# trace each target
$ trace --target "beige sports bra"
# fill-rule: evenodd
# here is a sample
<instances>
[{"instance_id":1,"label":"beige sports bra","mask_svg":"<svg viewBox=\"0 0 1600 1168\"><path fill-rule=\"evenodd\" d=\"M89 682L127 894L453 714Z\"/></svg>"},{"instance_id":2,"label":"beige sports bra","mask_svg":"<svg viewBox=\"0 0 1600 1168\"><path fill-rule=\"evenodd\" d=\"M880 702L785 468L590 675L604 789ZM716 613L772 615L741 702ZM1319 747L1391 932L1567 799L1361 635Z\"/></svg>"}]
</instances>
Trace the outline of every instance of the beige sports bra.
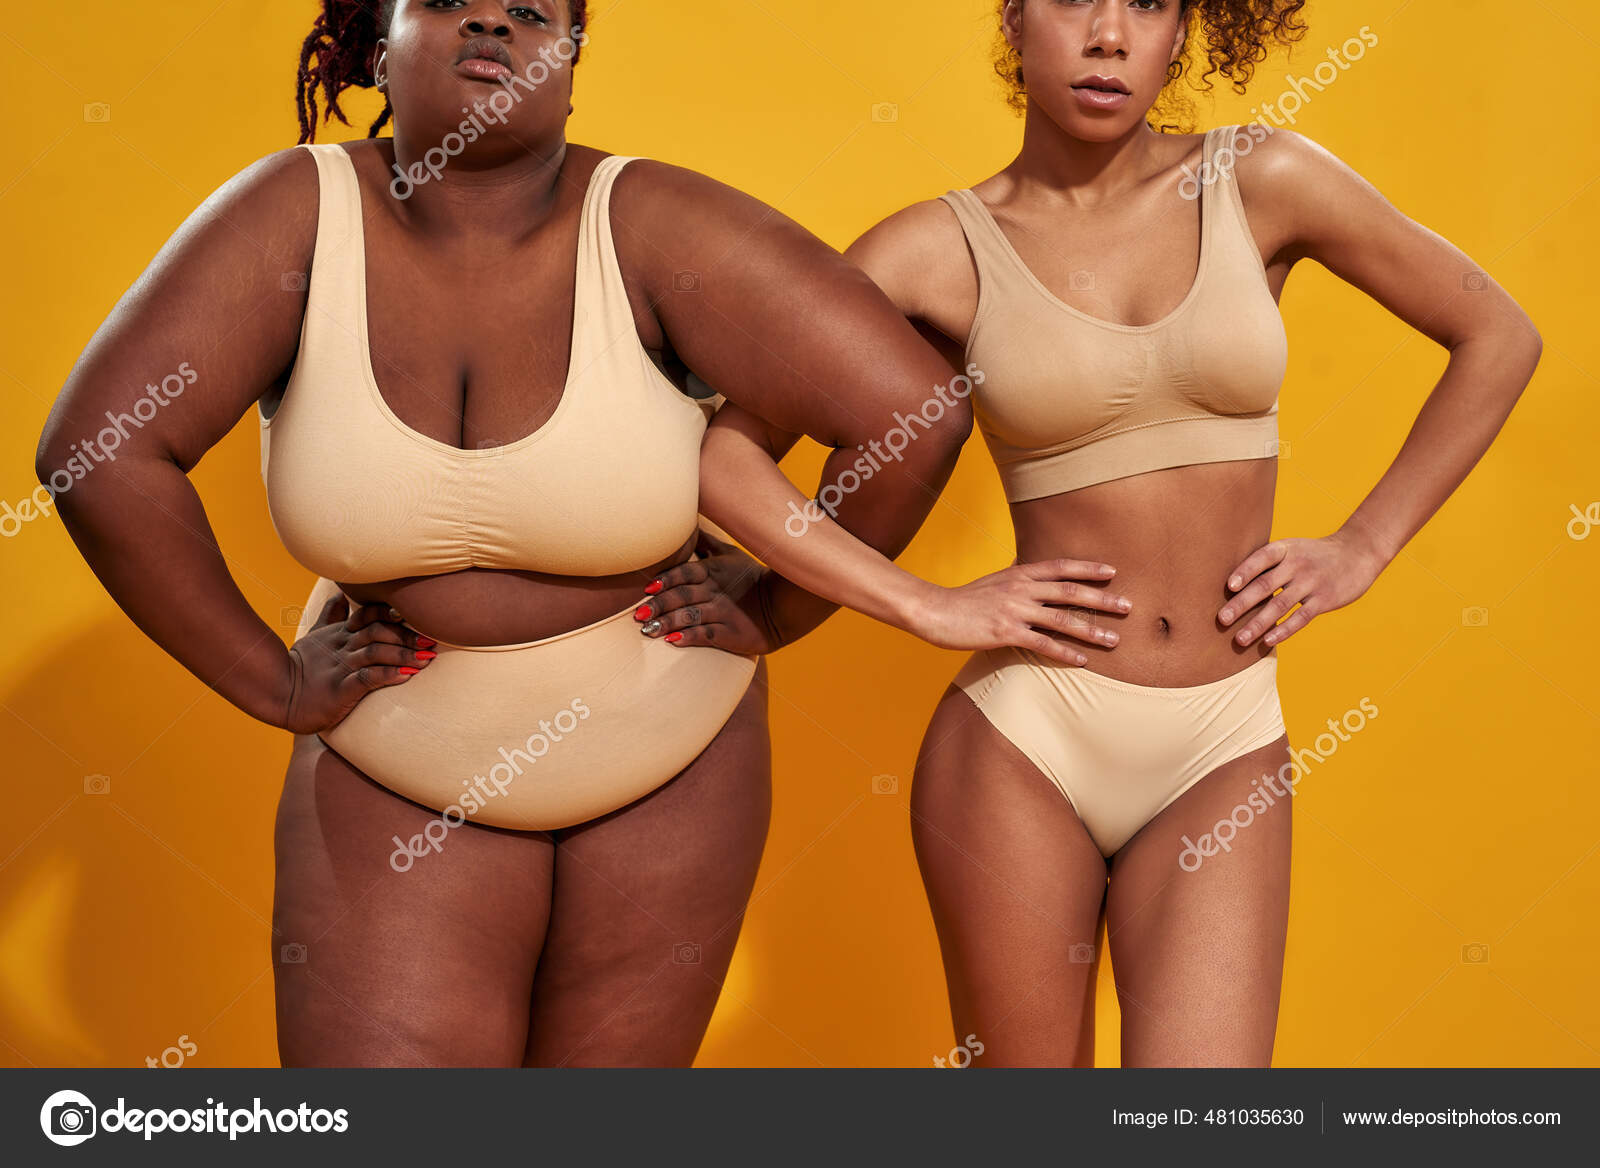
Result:
<instances>
[{"instance_id":1,"label":"beige sports bra","mask_svg":"<svg viewBox=\"0 0 1600 1168\"><path fill-rule=\"evenodd\" d=\"M1101 482L1174 466L1273 457L1277 451L1277 397L1287 364L1287 338L1244 212L1231 167L1215 165L1216 152L1238 127L1220 127L1206 134L1202 148L1200 253L1197 274L1186 298L1163 321L1135 327L1091 317L1054 296L1027 268L983 203L969 188L941 196L956 213L974 257L979 283L979 303L966 346L967 359L983 376L973 394L975 419L996 462L1008 501L1014 502L1063 493Z\"/></svg>"},{"instance_id":2,"label":"beige sports bra","mask_svg":"<svg viewBox=\"0 0 1600 1168\"><path fill-rule=\"evenodd\" d=\"M409 428L383 401L373 372L368 344L365 252L360 188L349 154L337 144L307 145L319 174L319 220L299 350L281 403L271 417L261 414L261 465L272 523L288 551L308 570L341 583L362 583L480 568L534 571L588 577L622 573L656 564L682 546L698 526L699 441L719 399L696 401L678 391L641 346L614 248L609 213L611 185L629 157L607 156L592 173L580 217L570 367L556 411L536 431L504 446L460 449Z\"/></svg>"}]
</instances>

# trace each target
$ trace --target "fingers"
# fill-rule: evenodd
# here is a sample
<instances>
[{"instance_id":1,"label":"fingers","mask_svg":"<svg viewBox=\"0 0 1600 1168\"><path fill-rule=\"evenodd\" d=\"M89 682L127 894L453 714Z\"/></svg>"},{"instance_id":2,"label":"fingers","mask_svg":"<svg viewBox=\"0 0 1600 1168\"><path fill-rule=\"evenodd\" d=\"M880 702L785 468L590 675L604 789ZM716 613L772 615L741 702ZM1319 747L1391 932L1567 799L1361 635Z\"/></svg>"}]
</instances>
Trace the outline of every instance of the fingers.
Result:
<instances>
[{"instance_id":1,"label":"fingers","mask_svg":"<svg viewBox=\"0 0 1600 1168\"><path fill-rule=\"evenodd\" d=\"M1012 643L1021 648L1026 649L1049 661L1068 666L1085 666L1088 661L1087 656L1067 643L1056 639L1035 629L1023 628L1013 639Z\"/></svg>"},{"instance_id":2,"label":"fingers","mask_svg":"<svg viewBox=\"0 0 1600 1168\"><path fill-rule=\"evenodd\" d=\"M436 645L436 641L417 632L404 624L401 615L389 605L376 603L356 606L344 621L349 635L344 647L349 650L361 649L369 644L381 642L417 648L428 649Z\"/></svg>"},{"instance_id":3,"label":"fingers","mask_svg":"<svg viewBox=\"0 0 1600 1168\"><path fill-rule=\"evenodd\" d=\"M1291 581L1291 577L1285 569L1281 567L1250 581L1248 587L1226 602L1217 616L1224 627L1229 627L1258 605L1270 598L1278 589L1287 586Z\"/></svg>"},{"instance_id":4,"label":"fingers","mask_svg":"<svg viewBox=\"0 0 1600 1168\"><path fill-rule=\"evenodd\" d=\"M362 696L375 690L405 683L421 671L421 666L365 665L348 674L339 685L339 696L351 700L358 700Z\"/></svg>"},{"instance_id":5,"label":"fingers","mask_svg":"<svg viewBox=\"0 0 1600 1168\"><path fill-rule=\"evenodd\" d=\"M1271 646L1280 644L1309 624L1316 615L1315 598L1309 597L1302 601L1298 609L1285 621L1268 632L1263 639L1263 644Z\"/></svg>"},{"instance_id":6,"label":"fingers","mask_svg":"<svg viewBox=\"0 0 1600 1168\"><path fill-rule=\"evenodd\" d=\"M687 585L701 584L709 579L709 572L703 560L688 560L662 573L648 584L645 590L648 596L656 596L672 589Z\"/></svg>"},{"instance_id":7,"label":"fingers","mask_svg":"<svg viewBox=\"0 0 1600 1168\"><path fill-rule=\"evenodd\" d=\"M667 589L645 601L635 612L635 619L645 621L691 605L706 605L722 593L709 582L696 584L686 584Z\"/></svg>"},{"instance_id":8,"label":"fingers","mask_svg":"<svg viewBox=\"0 0 1600 1168\"><path fill-rule=\"evenodd\" d=\"M1094 620L1094 613L1083 609L1062 609L1041 606L1026 617L1027 623L1037 628L1047 628L1060 635L1110 648L1119 643L1120 636L1115 630L1101 626Z\"/></svg>"},{"instance_id":9,"label":"fingers","mask_svg":"<svg viewBox=\"0 0 1600 1168\"><path fill-rule=\"evenodd\" d=\"M372 603L358 606L351 611L346 621L348 631L355 633L377 622L388 621L399 624L399 614L387 604Z\"/></svg>"},{"instance_id":10,"label":"fingers","mask_svg":"<svg viewBox=\"0 0 1600 1168\"><path fill-rule=\"evenodd\" d=\"M438 654L432 650L415 648L381 640L344 654L343 663L349 671L338 687L341 696L357 700L363 695L377 689L402 684L421 672Z\"/></svg>"},{"instance_id":11,"label":"fingers","mask_svg":"<svg viewBox=\"0 0 1600 1168\"><path fill-rule=\"evenodd\" d=\"M352 670L375 667L411 668L415 673L437 657L437 653L429 649L421 649L389 641L376 641L358 648L347 648L344 657L345 666Z\"/></svg>"},{"instance_id":12,"label":"fingers","mask_svg":"<svg viewBox=\"0 0 1600 1168\"><path fill-rule=\"evenodd\" d=\"M664 630L659 634L660 638L677 647L690 647L694 646L721 647L727 642L733 631L731 626L718 622L713 623L692 625L668 632Z\"/></svg>"},{"instance_id":13,"label":"fingers","mask_svg":"<svg viewBox=\"0 0 1600 1168\"><path fill-rule=\"evenodd\" d=\"M643 622L641 630L646 636L670 639L670 634L708 625L727 624L733 607L721 593L713 593L710 599L701 603L686 604Z\"/></svg>"},{"instance_id":14,"label":"fingers","mask_svg":"<svg viewBox=\"0 0 1600 1168\"><path fill-rule=\"evenodd\" d=\"M1269 630L1303 598L1299 592L1286 589L1268 602L1245 626L1237 635L1235 639L1241 646L1250 644L1263 633Z\"/></svg>"},{"instance_id":15,"label":"fingers","mask_svg":"<svg viewBox=\"0 0 1600 1168\"><path fill-rule=\"evenodd\" d=\"M1282 562L1288 550L1288 542L1280 541L1265 545L1246 558L1229 577L1228 586L1231 591L1238 591L1248 581Z\"/></svg>"},{"instance_id":16,"label":"fingers","mask_svg":"<svg viewBox=\"0 0 1600 1168\"><path fill-rule=\"evenodd\" d=\"M1015 565L1009 570L1029 580L1061 580L1108 579L1116 573L1116 568L1100 562L1063 558Z\"/></svg>"},{"instance_id":17,"label":"fingers","mask_svg":"<svg viewBox=\"0 0 1600 1168\"><path fill-rule=\"evenodd\" d=\"M348 600L341 591L326 602L312 627L315 628L347 620L349 613L349 607Z\"/></svg>"},{"instance_id":18,"label":"fingers","mask_svg":"<svg viewBox=\"0 0 1600 1168\"><path fill-rule=\"evenodd\" d=\"M1078 608L1116 614L1125 614L1131 611L1132 603L1127 597L1108 592L1103 588L1071 582L1047 579L1036 582L1028 591L1031 598L1042 603L1073 606Z\"/></svg>"}]
</instances>

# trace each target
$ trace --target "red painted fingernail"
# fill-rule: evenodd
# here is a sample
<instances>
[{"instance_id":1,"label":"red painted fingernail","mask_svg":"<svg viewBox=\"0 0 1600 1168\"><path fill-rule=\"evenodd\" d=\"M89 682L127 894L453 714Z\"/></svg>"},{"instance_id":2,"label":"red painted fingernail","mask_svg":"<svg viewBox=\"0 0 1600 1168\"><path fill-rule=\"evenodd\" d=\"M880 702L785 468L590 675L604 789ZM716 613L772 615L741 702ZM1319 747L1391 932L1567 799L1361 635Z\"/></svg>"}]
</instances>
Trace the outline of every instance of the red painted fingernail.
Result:
<instances>
[{"instance_id":1,"label":"red painted fingernail","mask_svg":"<svg viewBox=\"0 0 1600 1168\"><path fill-rule=\"evenodd\" d=\"M415 655L422 660L431 660L438 656L435 652L423 650L425 651L420 651Z\"/></svg>"},{"instance_id":2,"label":"red painted fingernail","mask_svg":"<svg viewBox=\"0 0 1600 1168\"><path fill-rule=\"evenodd\" d=\"M437 643L434 639L418 634L418 644L424 648L433 647Z\"/></svg>"},{"instance_id":3,"label":"red painted fingernail","mask_svg":"<svg viewBox=\"0 0 1600 1168\"><path fill-rule=\"evenodd\" d=\"M415 667L408 667L404 666L399 668L399 672L404 675L412 675L421 671Z\"/></svg>"},{"instance_id":4,"label":"red painted fingernail","mask_svg":"<svg viewBox=\"0 0 1600 1168\"><path fill-rule=\"evenodd\" d=\"M647 595L654 595L662 591L664 585L662 580L656 579L651 582L645 589Z\"/></svg>"},{"instance_id":5,"label":"red painted fingernail","mask_svg":"<svg viewBox=\"0 0 1600 1168\"><path fill-rule=\"evenodd\" d=\"M674 632L667 635L666 640L675 644L679 642L683 639L683 634L680 632Z\"/></svg>"},{"instance_id":6,"label":"red painted fingernail","mask_svg":"<svg viewBox=\"0 0 1600 1168\"><path fill-rule=\"evenodd\" d=\"M644 621L650 619L653 615L652 611L649 605L642 605L635 610L634 616L637 621Z\"/></svg>"}]
</instances>

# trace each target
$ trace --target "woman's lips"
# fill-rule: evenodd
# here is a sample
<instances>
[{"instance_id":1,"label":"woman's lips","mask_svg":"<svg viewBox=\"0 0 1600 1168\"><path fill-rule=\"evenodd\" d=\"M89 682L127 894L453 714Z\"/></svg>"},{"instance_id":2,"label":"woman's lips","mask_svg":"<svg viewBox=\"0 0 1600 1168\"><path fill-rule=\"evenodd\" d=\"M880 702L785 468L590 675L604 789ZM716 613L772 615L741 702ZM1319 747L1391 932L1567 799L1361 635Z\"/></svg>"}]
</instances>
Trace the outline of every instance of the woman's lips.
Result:
<instances>
[{"instance_id":1,"label":"woman's lips","mask_svg":"<svg viewBox=\"0 0 1600 1168\"><path fill-rule=\"evenodd\" d=\"M511 70L498 61L482 57L466 58L457 65L458 70L471 77L484 80L495 81L510 75Z\"/></svg>"},{"instance_id":2,"label":"woman's lips","mask_svg":"<svg viewBox=\"0 0 1600 1168\"><path fill-rule=\"evenodd\" d=\"M1081 106L1096 110L1115 110L1127 103L1132 95L1122 92L1075 86L1073 90Z\"/></svg>"}]
</instances>

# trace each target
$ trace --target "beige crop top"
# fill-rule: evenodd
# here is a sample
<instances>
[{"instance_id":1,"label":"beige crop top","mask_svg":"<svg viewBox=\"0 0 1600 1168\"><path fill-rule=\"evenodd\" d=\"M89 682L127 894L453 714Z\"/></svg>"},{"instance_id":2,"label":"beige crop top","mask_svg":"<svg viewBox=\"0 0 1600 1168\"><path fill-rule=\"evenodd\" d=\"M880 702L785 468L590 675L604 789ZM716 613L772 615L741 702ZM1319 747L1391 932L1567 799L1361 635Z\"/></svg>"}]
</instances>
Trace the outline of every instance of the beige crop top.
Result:
<instances>
[{"instance_id":1,"label":"beige crop top","mask_svg":"<svg viewBox=\"0 0 1600 1168\"><path fill-rule=\"evenodd\" d=\"M979 281L979 303L966 346L966 357L984 376L973 394L975 419L997 464L1007 500L1014 502L1068 492L1088 485L1174 466L1273 457L1277 449L1277 395L1287 364L1287 339L1231 170L1214 167L1215 154L1236 128L1220 126L1204 136L1201 177L1216 180L1199 184L1201 239L1197 274L1186 298L1165 319L1149 325L1128 326L1091 317L1057 298L1028 269L979 198L969 188L941 196L955 211L972 251Z\"/></svg>"},{"instance_id":2,"label":"beige crop top","mask_svg":"<svg viewBox=\"0 0 1600 1168\"><path fill-rule=\"evenodd\" d=\"M365 252L360 188L350 156L338 144L309 145L319 174L319 219L299 351L281 403L271 417L261 416L261 464L272 522L286 548L306 569L341 583L363 583L485 567L595 577L643 568L670 556L698 527L699 441L719 399L695 401L674 387L640 344L613 244L609 212L611 185L629 157L607 156L593 172L581 212L570 361L564 391L551 418L529 435L503 446L463 450L409 428L384 402L374 376L368 347Z\"/></svg>"}]
</instances>

